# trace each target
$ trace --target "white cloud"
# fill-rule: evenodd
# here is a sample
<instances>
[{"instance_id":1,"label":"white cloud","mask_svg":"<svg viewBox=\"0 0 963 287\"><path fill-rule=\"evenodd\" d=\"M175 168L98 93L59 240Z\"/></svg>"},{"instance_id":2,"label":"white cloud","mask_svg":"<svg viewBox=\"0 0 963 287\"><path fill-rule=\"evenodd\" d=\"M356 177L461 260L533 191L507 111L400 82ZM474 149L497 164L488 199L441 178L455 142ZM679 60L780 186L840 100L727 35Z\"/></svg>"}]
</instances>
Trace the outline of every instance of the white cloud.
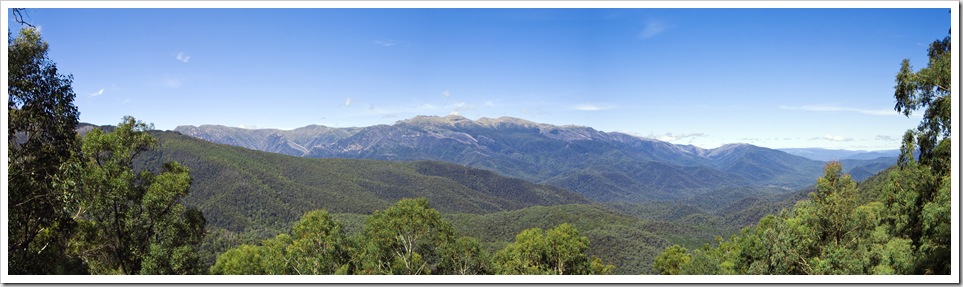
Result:
<instances>
[{"instance_id":1,"label":"white cloud","mask_svg":"<svg viewBox=\"0 0 963 287\"><path fill-rule=\"evenodd\" d=\"M350 106L350 105L352 101L353 100L350 97L346 98L346 99L344 103L345 106Z\"/></svg>"},{"instance_id":2,"label":"white cloud","mask_svg":"<svg viewBox=\"0 0 963 287\"><path fill-rule=\"evenodd\" d=\"M191 57L183 52L179 52L175 57L175 59L179 61L187 64Z\"/></svg>"},{"instance_id":3,"label":"white cloud","mask_svg":"<svg viewBox=\"0 0 963 287\"><path fill-rule=\"evenodd\" d=\"M437 108L436 106L429 104L426 103L418 107L418 109L427 110L432 110Z\"/></svg>"},{"instance_id":4,"label":"white cloud","mask_svg":"<svg viewBox=\"0 0 963 287\"><path fill-rule=\"evenodd\" d=\"M642 39L647 39L655 36L664 32L666 28L665 24L660 21L652 20L648 20L645 24L645 26L642 31L639 35Z\"/></svg>"},{"instance_id":5,"label":"white cloud","mask_svg":"<svg viewBox=\"0 0 963 287\"><path fill-rule=\"evenodd\" d=\"M606 110L614 108L613 106L609 105L604 105L584 104L579 104L581 105L577 105L573 108L576 110L583 111L595 111Z\"/></svg>"},{"instance_id":6,"label":"white cloud","mask_svg":"<svg viewBox=\"0 0 963 287\"><path fill-rule=\"evenodd\" d=\"M794 110L798 110L822 112L853 112L861 114L883 116L897 116L902 115L894 110L882 109L877 110L865 109L846 107L835 106L829 105L805 105L797 107L789 106L779 106L780 109Z\"/></svg>"},{"instance_id":7,"label":"white cloud","mask_svg":"<svg viewBox=\"0 0 963 287\"><path fill-rule=\"evenodd\" d=\"M103 94L105 90L103 87L96 92L89 94L90 97L94 97L99 96Z\"/></svg>"},{"instance_id":8,"label":"white cloud","mask_svg":"<svg viewBox=\"0 0 963 287\"><path fill-rule=\"evenodd\" d=\"M484 106L489 107L495 106L494 102L489 100L484 103Z\"/></svg>"},{"instance_id":9,"label":"white cloud","mask_svg":"<svg viewBox=\"0 0 963 287\"><path fill-rule=\"evenodd\" d=\"M442 95L447 98L448 96L449 98L450 94L448 90L444 90L446 91L443 91Z\"/></svg>"},{"instance_id":10,"label":"white cloud","mask_svg":"<svg viewBox=\"0 0 963 287\"><path fill-rule=\"evenodd\" d=\"M255 125L248 125L242 124L237 127L244 129L257 129L257 126Z\"/></svg>"}]
</instances>

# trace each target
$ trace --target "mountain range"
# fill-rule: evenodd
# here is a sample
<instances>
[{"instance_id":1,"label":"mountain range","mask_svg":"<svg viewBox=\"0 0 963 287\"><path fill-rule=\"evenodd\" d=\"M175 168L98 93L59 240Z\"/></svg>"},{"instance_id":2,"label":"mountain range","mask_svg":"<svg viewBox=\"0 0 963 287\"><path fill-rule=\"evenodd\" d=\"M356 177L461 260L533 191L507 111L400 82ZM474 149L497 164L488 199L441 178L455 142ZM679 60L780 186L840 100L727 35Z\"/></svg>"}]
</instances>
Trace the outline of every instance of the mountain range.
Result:
<instances>
[{"instance_id":1,"label":"mountain range","mask_svg":"<svg viewBox=\"0 0 963 287\"><path fill-rule=\"evenodd\" d=\"M767 187L791 191L812 185L822 173L823 162L777 150L745 144L731 144L712 149L705 149L689 145L681 145L615 132L602 132L589 127L548 125L511 117L471 119L453 115L444 117L420 116L391 124L356 128L335 128L313 125L292 130L248 129L211 125L176 127L176 132L212 142L301 157L322 158L348 158L405 161L435 160L489 170L507 176L568 189L596 201L623 201L638 202L681 199L723 188L742 187ZM847 171L859 171L861 176L868 176L886 167L872 161L852 159L846 166Z\"/></svg>"},{"instance_id":2,"label":"mountain range","mask_svg":"<svg viewBox=\"0 0 963 287\"><path fill-rule=\"evenodd\" d=\"M872 151L850 150L811 148L784 148L778 150L815 160L826 161L861 160L872 160L883 157L895 158L899 156L900 152L899 150L886 150Z\"/></svg>"}]
</instances>

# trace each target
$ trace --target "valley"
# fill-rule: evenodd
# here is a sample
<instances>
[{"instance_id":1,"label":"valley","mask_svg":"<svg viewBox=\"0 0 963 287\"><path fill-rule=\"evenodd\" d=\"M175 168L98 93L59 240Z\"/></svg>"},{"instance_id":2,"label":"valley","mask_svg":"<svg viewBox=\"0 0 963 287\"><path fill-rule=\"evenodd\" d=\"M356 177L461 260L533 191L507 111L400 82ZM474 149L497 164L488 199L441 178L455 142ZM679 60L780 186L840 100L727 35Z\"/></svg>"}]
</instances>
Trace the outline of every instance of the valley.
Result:
<instances>
[{"instance_id":1,"label":"valley","mask_svg":"<svg viewBox=\"0 0 963 287\"><path fill-rule=\"evenodd\" d=\"M194 181L191 194L184 200L202 210L208 220L210 232L201 251L207 264L213 264L214 256L235 245L255 243L288 230L305 211L326 209L351 232L359 233L366 216L403 198L425 198L451 222L458 233L478 238L490 253L505 246L522 230L534 227L547 229L562 223L572 224L591 240L589 254L607 259L616 266L615 274L653 274L652 259L673 243L695 248L714 241L715 236L731 234L808 196L824 162L745 144L730 144L712 150L679 145L617 133L605 133L586 127L541 125L515 118L469 120L458 116L442 117L418 117L391 125L344 129L310 126L293 130L253 130L215 126L182 126L171 132L153 132L159 143L157 149L144 156L140 164L158 167L160 162L176 161L190 167ZM872 175L890 166L896 158L848 159L843 163L853 173Z\"/></svg>"}]
</instances>

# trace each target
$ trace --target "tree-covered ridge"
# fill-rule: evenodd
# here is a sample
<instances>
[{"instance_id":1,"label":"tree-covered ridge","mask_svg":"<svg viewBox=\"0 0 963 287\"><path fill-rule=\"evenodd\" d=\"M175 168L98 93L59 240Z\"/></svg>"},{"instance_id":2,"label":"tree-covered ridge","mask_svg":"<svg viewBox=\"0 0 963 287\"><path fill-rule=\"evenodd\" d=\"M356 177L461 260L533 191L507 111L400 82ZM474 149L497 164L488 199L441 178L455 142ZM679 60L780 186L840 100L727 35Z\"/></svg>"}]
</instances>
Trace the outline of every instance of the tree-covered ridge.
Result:
<instances>
[{"instance_id":1,"label":"tree-covered ridge","mask_svg":"<svg viewBox=\"0 0 963 287\"><path fill-rule=\"evenodd\" d=\"M279 232L305 212L315 209L324 209L334 213L358 213L367 214L386 207L403 198L424 197L442 212L481 213L518 209L531 206L582 203L589 203L584 197L556 187L533 184L522 180L504 177L489 171L439 162L397 162L345 159L323 159L301 158L216 144L169 132L154 132L154 136L158 139L158 148L143 157L140 163L156 167L156 163L174 160L190 167L194 178L191 195L184 200L207 214L211 225L240 233L250 228L273 228Z\"/></svg>"},{"instance_id":2,"label":"tree-covered ridge","mask_svg":"<svg viewBox=\"0 0 963 287\"><path fill-rule=\"evenodd\" d=\"M744 229L726 241L719 238L715 247L708 245L690 252L678 245L670 247L656 258L653 267L663 274L951 274L951 137L950 49L949 36L930 45L928 66L915 73L905 59L896 78L896 110L908 116L919 109L925 109L923 119L917 129L905 132L897 166L857 187L849 175L843 174L841 164L833 161L825 166L825 175L817 181L817 187L808 200L801 201L792 208L764 218L756 225Z\"/></svg>"},{"instance_id":3,"label":"tree-covered ridge","mask_svg":"<svg viewBox=\"0 0 963 287\"><path fill-rule=\"evenodd\" d=\"M495 274L610 274L614 267L597 258L584 255L590 241L569 224L563 224L546 232L539 228L531 228L520 233L514 242L492 256L480 246L479 240L471 237L458 237L447 220L443 219L438 211L430 207L427 200L422 199L403 199L385 210L379 210L366 219L363 232L349 236L344 233L340 224L324 210L311 211L304 215L288 234L284 233L255 245L245 245L229 250L218 256L216 264L210 270L212 274L398 274L439 274L462 275Z\"/></svg>"}]
</instances>

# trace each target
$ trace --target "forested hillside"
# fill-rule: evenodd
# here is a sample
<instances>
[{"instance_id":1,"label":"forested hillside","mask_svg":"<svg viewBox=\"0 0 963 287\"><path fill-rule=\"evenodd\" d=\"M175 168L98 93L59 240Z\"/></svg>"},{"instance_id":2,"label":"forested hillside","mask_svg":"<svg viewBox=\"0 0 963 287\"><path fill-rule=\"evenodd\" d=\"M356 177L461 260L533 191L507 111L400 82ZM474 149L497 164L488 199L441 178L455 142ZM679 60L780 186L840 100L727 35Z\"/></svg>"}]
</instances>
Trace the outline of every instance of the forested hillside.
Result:
<instances>
[{"instance_id":1,"label":"forested hillside","mask_svg":"<svg viewBox=\"0 0 963 287\"><path fill-rule=\"evenodd\" d=\"M343 159L318 159L300 158L210 143L170 132L154 132L159 147L140 158L145 166L156 166L155 162L175 160L191 168L193 181L191 195L185 199L187 203L197 206L208 215L211 225L239 232L255 227L263 228L284 226L276 224L292 222L305 212L314 209L325 209L335 213L362 213L367 214L390 205L403 198L424 197L442 212L483 213L524 208L529 206L580 203L588 203L586 199L569 191L550 186L533 184L522 180L503 177L492 172L439 162L397 162Z\"/></svg>"}]
</instances>

